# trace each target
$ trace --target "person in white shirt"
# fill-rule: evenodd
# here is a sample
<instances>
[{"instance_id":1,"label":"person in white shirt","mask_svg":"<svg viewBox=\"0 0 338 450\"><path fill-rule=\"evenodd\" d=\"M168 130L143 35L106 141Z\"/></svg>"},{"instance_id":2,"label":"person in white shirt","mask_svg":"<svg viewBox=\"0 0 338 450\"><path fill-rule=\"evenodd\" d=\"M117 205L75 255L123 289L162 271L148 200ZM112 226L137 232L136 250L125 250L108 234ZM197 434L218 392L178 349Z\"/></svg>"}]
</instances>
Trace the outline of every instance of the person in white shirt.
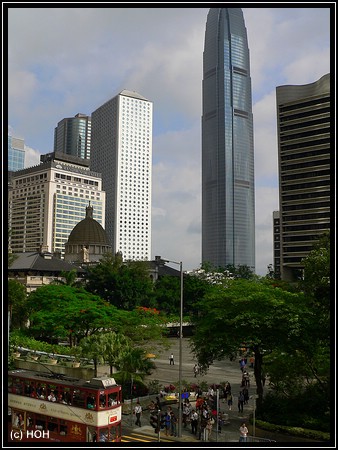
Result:
<instances>
[{"instance_id":1,"label":"person in white shirt","mask_svg":"<svg viewBox=\"0 0 338 450\"><path fill-rule=\"evenodd\" d=\"M57 400L55 395L53 391L52 390L49 396L48 395L48 400L54 402Z\"/></svg>"},{"instance_id":2,"label":"person in white shirt","mask_svg":"<svg viewBox=\"0 0 338 450\"><path fill-rule=\"evenodd\" d=\"M137 426L141 427L141 421L140 421L142 413L142 408L139 402L138 401L134 409L134 413L136 417L136 420L135 425L139 425Z\"/></svg>"},{"instance_id":3,"label":"person in white shirt","mask_svg":"<svg viewBox=\"0 0 338 450\"><path fill-rule=\"evenodd\" d=\"M240 434L239 442L245 442L247 441L248 427L247 429L246 425L244 421L239 428Z\"/></svg>"}]
</instances>

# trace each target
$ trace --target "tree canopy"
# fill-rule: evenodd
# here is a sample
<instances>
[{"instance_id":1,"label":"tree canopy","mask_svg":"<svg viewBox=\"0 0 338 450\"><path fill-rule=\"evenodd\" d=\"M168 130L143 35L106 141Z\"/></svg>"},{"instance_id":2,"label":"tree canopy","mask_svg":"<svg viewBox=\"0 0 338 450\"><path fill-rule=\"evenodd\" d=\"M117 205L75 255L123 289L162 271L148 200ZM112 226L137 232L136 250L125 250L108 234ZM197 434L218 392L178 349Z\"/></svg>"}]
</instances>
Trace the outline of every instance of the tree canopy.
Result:
<instances>
[{"instance_id":1,"label":"tree canopy","mask_svg":"<svg viewBox=\"0 0 338 450\"><path fill-rule=\"evenodd\" d=\"M68 339L71 346L77 343L84 337L103 331L112 331L123 334L134 341L146 344L151 340L161 340L165 334L162 318L152 310L140 308L130 311L120 310L109 303L83 289L65 285L48 285L39 288L30 294L27 301L27 305L30 315L30 326L28 331L31 336L48 342L59 339Z\"/></svg>"},{"instance_id":2,"label":"tree canopy","mask_svg":"<svg viewBox=\"0 0 338 450\"><path fill-rule=\"evenodd\" d=\"M24 328L28 319L28 311L26 301L27 296L26 289L24 285L15 280L10 279L8 282L8 303L11 321L10 322L10 330Z\"/></svg>"},{"instance_id":3,"label":"tree canopy","mask_svg":"<svg viewBox=\"0 0 338 450\"><path fill-rule=\"evenodd\" d=\"M99 296L118 308L126 310L132 310L138 306L146 306L148 307L155 306L152 301L152 295L153 285L144 262L136 261L131 261L123 262L120 255L105 254L99 264L89 269L88 280L86 287L87 290Z\"/></svg>"},{"instance_id":4,"label":"tree canopy","mask_svg":"<svg viewBox=\"0 0 338 450\"><path fill-rule=\"evenodd\" d=\"M201 301L197 303L193 321L195 330L192 339L193 350L202 366L207 367L216 359L227 357L233 358L237 356L240 347L245 343L255 355L255 366L254 370L258 394L261 400L263 392L262 377L262 371L263 357L277 349L281 351L287 351L294 341L301 338L303 317L308 314L304 297L302 293L293 293L274 287L263 279L259 282L241 279L231 280L226 289L222 286L214 286Z\"/></svg>"}]
</instances>

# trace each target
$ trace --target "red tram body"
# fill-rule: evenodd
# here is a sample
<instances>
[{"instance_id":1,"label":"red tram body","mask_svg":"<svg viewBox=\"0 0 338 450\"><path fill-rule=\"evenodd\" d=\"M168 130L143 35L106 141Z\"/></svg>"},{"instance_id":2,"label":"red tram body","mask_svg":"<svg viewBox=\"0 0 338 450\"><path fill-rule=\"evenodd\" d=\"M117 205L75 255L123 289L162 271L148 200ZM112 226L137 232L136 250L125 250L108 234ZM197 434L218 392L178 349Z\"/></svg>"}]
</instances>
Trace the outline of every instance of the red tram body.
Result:
<instances>
[{"instance_id":1,"label":"red tram body","mask_svg":"<svg viewBox=\"0 0 338 450\"><path fill-rule=\"evenodd\" d=\"M13 370L8 372L8 399L9 413L8 436L9 442L17 441L30 442L46 441L63 442L121 442L122 395L121 386L116 384L114 378L104 377L93 378L89 381L68 377L64 375L24 370Z\"/></svg>"}]
</instances>

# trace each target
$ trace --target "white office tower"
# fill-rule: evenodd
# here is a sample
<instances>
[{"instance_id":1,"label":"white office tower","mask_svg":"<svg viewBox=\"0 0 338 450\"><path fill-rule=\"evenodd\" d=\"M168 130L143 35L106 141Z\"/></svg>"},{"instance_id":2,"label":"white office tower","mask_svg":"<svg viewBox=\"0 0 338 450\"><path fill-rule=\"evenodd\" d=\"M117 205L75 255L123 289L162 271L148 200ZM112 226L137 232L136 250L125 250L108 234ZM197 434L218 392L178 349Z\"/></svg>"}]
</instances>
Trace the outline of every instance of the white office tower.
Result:
<instances>
[{"instance_id":1,"label":"white office tower","mask_svg":"<svg viewBox=\"0 0 338 450\"><path fill-rule=\"evenodd\" d=\"M124 90L122 92L102 105L92 113L91 169L102 173L102 186L106 193L106 206L105 229L111 244L113 253L121 252L124 260L151 260L151 209L152 165L152 102L135 92Z\"/></svg>"},{"instance_id":2,"label":"white office tower","mask_svg":"<svg viewBox=\"0 0 338 450\"><path fill-rule=\"evenodd\" d=\"M34 252L42 247L49 252L62 257L65 250L65 245L73 229L86 215L86 207L90 204L93 208L93 218L104 227L105 201L105 194L102 190L101 175L89 170L89 161L62 153L57 152L40 156L41 164L29 168L14 172L12 180L12 185L9 191L9 244L13 253Z\"/></svg>"}]
</instances>

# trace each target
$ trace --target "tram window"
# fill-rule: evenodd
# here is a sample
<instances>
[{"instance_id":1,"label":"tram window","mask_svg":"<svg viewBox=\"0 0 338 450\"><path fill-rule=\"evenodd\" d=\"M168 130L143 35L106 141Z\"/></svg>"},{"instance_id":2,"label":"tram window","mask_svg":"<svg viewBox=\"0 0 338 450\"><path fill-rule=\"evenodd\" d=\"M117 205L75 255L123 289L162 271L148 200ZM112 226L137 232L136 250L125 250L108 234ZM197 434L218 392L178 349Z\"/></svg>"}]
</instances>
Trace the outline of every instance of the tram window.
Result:
<instances>
[{"instance_id":1,"label":"tram window","mask_svg":"<svg viewBox=\"0 0 338 450\"><path fill-rule=\"evenodd\" d=\"M46 417L45 415L37 414L35 416L35 428L41 430L46 430Z\"/></svg>"},{"instance_id":2,"label":"tram window","mask_svg":"<svg viewBox=\"0 0 338 450\"><path fill-rule=\"evenodd\" d=\"M12 425L14 428L18 428L23 429L25 424L24 413L21 411L12 410Z\"/></svg>"},{"instance_id":3,"label":"tram window","mask_svg":"<svg viewBox=\"0 0 338 450\"><path fill-rule=\"evenodd\" d=\"M24 383L24 391L26 396L31 396L31 393L33 389L33 386L32 386L30 381L28 380L27 379Z\"/></svg>"},{"instance_id":4,"label":"tram window","mask_svg":"<svg viewBox=\"0 0 338 450\"><path fill-rule=\"evenodd\" d=\"M97 434L95 429L91 427L88 427L87 443L88 442L96 442L97 440Z\"/></svg>"},{"instance_id":5,"label":"tram window","mask_svg":"<svg viewBox=\"0 0 338 450\"><path fill-rule=\"evenodd\" d=\"M85 392L81 391L77 389L75 391L74 389L73 404L76 406L85 407Z\"/></svg>"},{"instance_id":6,"label":"tram window","mask_svg":"<svg viewBox=\"0 0 338 450\"><path fill-rule=\"evenodd\" d=\"M88 397L87 395L87 408L90 409L95 409L96 407L95 401L95 397L93 395L89 395Z\"/></svg>"},{"instance_id":7,"label":"tram window","mask_svg":"<svg viewBox=\"0 0 338 450\"><path fill-rule=\"evenodd\" d=\"M106 395L101 393L99 399L100 408L102 408L106 407Z\"/></svg>"},{"instance_id":8,"label":"tram window","mask_svg":"<svg viewBox=\"0 0 338 450\"><path fill-rule=\"evenodd\" d=\"M113 406L118 404L118 397L117 393L110 393L108 397L108 404L109 406Z\"/></svg>"},{"instance_id":9,"label":"tram window","mask_svg":"<svg viewBox=\"0 0 338 450\"><path fill-rule=\"evenodd\" d=\"M27 426L28 430L29 428L33 428L33 420L32 418L28 413L26 421Z\"/></svg>"},{"instance_id":10,"label":"tram window","mask_svg":"<svg viewBox=\"0 0 338 450\"><path fill-rule=\"evenodd\" d=\"M69 388L64 388L64 392L61 392L60 390L59 397L59 401L62 403L70 405L72 404L72 399L73 395L72 390L71 392Z\"/></svg>"},{"instance_id":11,"label":"tram window","mask_svg":"<svg viewBox=\"0 0 338 450\"><path fill-rule=\"evenodd\" d=\"M48 417L48 430L53 432L57 432L58 430L58 419L53 417Z\"/></svg>"},{"instance_id":12,"label":"tram window","mask_svg":"<svg viewBox=\"0 0 338 450\"><path fill-rule=\"evenodd\" d=\"M48 384L47 387L47 396L48 396L52 393L50 392L54 392L54 394L56 397L57 399L58 395L58 390L56 385L54 384Z\"/></svg>"},{"instance_id":13,"label":"tram window","mask_svg":"<svg viewBox=\"0 0 338 450\"><path fill-rule=\"evenodd\" d=\"M38 385L36 389L37 395L38 398L44 400L42 399L46 399L46 384L44 383L38 383Z\"/></svg>"},{"instance_id":14,"label":"tram window","mask_svg":"<svg viewBox=\"0 0 338 450\"><path fill-rule=\"evenodd\" d=\"M15 378L14 380L13 378L13 387L12 392L16 394L22 394L22 382L19 378Z\"/></svg>"},{"instance_id":15,"label":"tram window","mask_svg":"<svg viewBox=\"0 0 338 450\"><path fill-rule=\"evenodd\" d=\"M66 435L67 433L67 426L65 421L64 420L60 420L60 434L62 435Z\"/></svg>"},{"instance_id":16,"label":"tram window","mask_svg":"<svg viewBox=\"0 0 338 450\"><path fill-rule=\"evenodd\" d=\"M99 442L107 442L109 440L108 437L108 428L102 428L104 429L100 429L99 434Z\"/></svg>"}]
</instances>

